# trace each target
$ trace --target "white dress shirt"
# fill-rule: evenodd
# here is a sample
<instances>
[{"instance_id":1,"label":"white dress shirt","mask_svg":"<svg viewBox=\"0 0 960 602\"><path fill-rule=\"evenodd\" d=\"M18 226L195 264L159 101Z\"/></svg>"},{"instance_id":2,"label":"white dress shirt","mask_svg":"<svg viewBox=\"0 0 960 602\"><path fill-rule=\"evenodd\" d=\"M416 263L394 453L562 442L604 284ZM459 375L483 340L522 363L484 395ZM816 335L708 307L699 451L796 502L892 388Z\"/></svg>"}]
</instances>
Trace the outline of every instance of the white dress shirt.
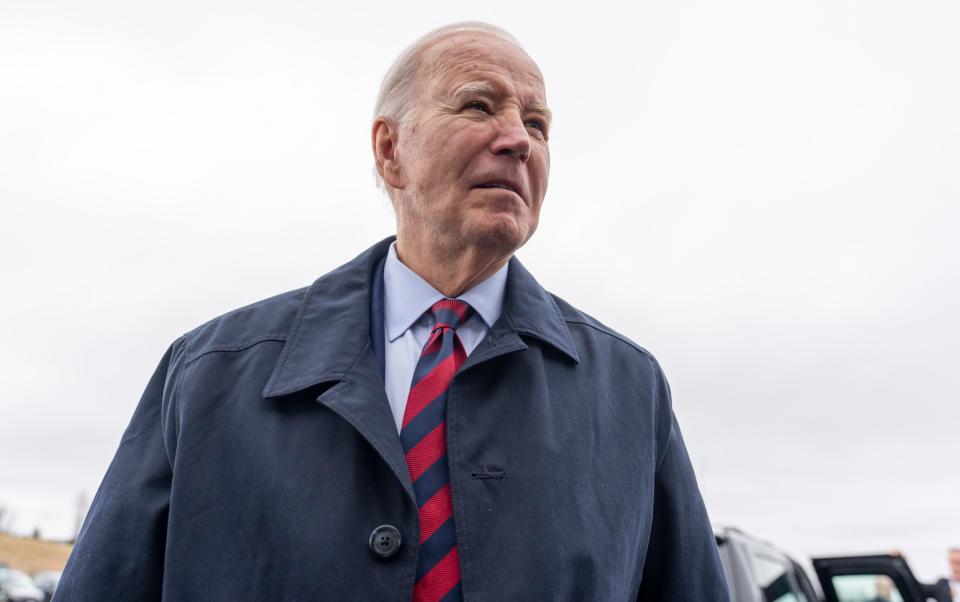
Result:
<instances>
[{"instance_id":1,"label":"white dress shirt","mask_svg":"<svg viewBox=\"0 0 960 602\"><path fill-rule=\"evenodd\" d=\"M395 241L390 247L384 266L384 334L385 386L392 413L399 433L413 374L420 355L432 329L433 319L428 310L436 302L446 297L398 259ZM466 353L470 354L501 315L508 267L508 263L488 278L456 298L471 305L475 313L456 330Z\"/></svg>"}]
</instances>

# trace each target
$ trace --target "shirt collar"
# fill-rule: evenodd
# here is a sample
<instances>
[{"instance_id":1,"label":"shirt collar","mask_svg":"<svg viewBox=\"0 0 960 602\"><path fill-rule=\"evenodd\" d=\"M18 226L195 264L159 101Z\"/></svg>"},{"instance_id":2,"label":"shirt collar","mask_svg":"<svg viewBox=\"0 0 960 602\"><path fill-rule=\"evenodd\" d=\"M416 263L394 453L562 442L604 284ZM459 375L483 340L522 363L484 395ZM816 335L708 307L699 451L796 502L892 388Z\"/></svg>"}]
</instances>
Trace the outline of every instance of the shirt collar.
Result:
<instances>
[{"instance_id":1,"label":"shirt collar","mask_svg":"<svg viewBox=\"0 0 960 602\"><path fill-rule=\"evenodd\" d=\"M370 374L378 374L370 345L370 321L371 285L376 266L386 255L394 236L377 243L353 260L316 280L310 287L265 303L274 303L277 312L295 313L287 333L282 336L283 348L262 394L264 398L277 398L299 392L320 384L343 382L350 371L363 364ZM583 322L587 317L544 290L517 258L510 259L501 317L488 332L487 337L500 331L500 340L534 338L553 347L574 363L581 361L566 322ZM388 414L385 431L395 436L395 424ZM521 346L499 345L499 354L509 348L510 352L525 348ZM286 309L281 303L298 305L296 311ZM471 358L485 361L482 354L471 354ZM365 364L360 360L365 352L370 356Z\"/></svg>"},{"instance_id":2,"label":"shirt collar","mask_svg":"<svg viewBox=\"0 0 960 602\"><path fill-rule=\"evenodd\" d=\"M398 259L395 241L389 248L384 267L384 296L386 332L388 338L391 343L401 336L435 303L444 298L443 294L410 269ZM483 320L488 328L492 327L501 316L509 264L505 264L502 268L483 281L456 298L470 305Z\"/></svg>"}]
</instances>

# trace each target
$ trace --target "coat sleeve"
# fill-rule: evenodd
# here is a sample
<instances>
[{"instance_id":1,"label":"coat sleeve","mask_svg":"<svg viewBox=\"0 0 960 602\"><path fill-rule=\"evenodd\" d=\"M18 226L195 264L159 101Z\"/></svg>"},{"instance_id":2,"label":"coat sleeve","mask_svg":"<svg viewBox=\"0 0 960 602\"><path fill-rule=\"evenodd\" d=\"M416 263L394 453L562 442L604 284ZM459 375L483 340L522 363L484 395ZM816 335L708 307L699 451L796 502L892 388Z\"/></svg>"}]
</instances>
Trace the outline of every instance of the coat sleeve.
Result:
<instances>
[{"instance_id":1,"label":"coat sleeve","mask_svg":"<svg viewBox=\"0 0 960 602\"><path fill-rule=\"evenodd\" d=\"M676 601L703 602L729 602L730 595L719 557L715 538L671 404L669 387L658 365L654 364L657 373L658 395L658 466L656 471L652 526L647 554L637 600L644 602Z\"/></svg>"},{"instance_id":2,"label":"coat sleeve","mask_svg":"<svg viewBox=\"0 0 960 602\"><path fill-rule=\"evenodd\" d=\"M179 369L183 356L183 338L171 345L148 383L96 495L69 558L55 596L56 602L68 602L76 600L157 600L161 599L167 519L172 472L172 459L165 441L163 423L173 415L169 410L178 381Z\"/></svg>"}]
</instances>

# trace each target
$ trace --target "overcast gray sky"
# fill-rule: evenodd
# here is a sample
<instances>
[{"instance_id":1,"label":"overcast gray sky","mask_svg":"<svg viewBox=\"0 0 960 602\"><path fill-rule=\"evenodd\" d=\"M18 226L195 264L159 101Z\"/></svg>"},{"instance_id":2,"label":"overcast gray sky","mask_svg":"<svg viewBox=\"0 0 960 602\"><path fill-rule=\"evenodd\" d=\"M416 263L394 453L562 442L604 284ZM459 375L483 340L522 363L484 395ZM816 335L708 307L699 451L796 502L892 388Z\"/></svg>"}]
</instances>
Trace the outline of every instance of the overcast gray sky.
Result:
<instances>
[{"instance_id":1,"label":"overcast gray sky","mask_svg":"<svg viewBox=\"0 0 960 602\"><path fill-rule=\"evenodd\" d=\"M954 2L642 2L630 7L610 2L371 3L271 2L182 1L155 3L6 0L0 5L0 255L3 294L0 298L0 502L15 511L15 530L68 538L78 492L94 493L151 372L171 341L209 318L275 293L303 286L393 231L392 212L373 182L368 126L379 81L396 54L419 34L450 21L481 18L512 30L542 67L555 122L551 138L552 174L538 233L518 255L545 286L655 353L671 380L676 408L713 523L738 526L798 556L902 549L924 579L946 573L945 548L960 543L960 374L959 370L960 244L960 5Z\"/></svg>"}]
</instances>

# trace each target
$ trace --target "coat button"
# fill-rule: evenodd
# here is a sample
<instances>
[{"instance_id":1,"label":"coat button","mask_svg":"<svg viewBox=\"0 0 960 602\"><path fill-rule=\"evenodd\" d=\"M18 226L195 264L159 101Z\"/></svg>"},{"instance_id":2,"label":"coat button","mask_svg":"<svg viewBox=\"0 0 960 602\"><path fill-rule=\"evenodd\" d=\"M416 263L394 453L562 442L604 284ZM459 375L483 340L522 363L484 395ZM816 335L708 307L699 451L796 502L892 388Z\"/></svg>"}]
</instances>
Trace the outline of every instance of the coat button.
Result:
<instances>
[{"instance_id":1,"label":"coat button","mask_svg":"<svg viewBox=\"0 0 960 602\"><path fill-rule=\"evenodd\" d=\"M398 551L402 542L401 534L397 528L391 525L381 525L374 529L371 534L369 540L369 547L374 554L382 558L389 558L395 555Z\"/></svg>"}]
</instances>

